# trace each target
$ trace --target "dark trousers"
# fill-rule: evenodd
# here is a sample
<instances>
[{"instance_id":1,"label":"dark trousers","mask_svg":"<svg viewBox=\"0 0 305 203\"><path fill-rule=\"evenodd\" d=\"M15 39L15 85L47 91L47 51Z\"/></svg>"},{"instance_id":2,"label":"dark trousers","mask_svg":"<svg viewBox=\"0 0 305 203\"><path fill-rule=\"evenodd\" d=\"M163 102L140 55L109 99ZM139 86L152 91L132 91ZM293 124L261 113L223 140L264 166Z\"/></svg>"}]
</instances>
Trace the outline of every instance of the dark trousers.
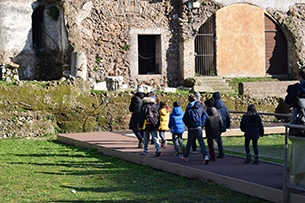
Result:
<instances>
[{"instance_id":1,"label":"dark trousers","mask_svg":"<svg viewBox=\"0 0 305 203\"><path fill-rule=\"evenodd\" d=\"M202 129L200 128L196 128L194 129L189 129L188 132L188 136L186 148L184 153L184 157L189 157L190 148L194 140L197 139L199 143L203 157L207 156L207 154L205 146L202 135Z\"/></svg>"},{"instance_id":2,"label":"dark trousers","mask_svg":"<svg viewBox=\"0 0 305 203\"><path fill-rule=\"evenodd\" d=\"M245 147L245 151L247 155L250 154L250 147L249 149L250 142L252 139L252 144L254 152L254 155L257 156L258 156L258 138L254 139L249 138L245 138L244 147Z\"/></svg>"},{"instance_id":3,"label":"dark trousers","mask_svg":"<svg viewBox=\"0 0 305 203\"><path fill-rule=\"evenodd\" d=\"M197 151L196 140L195 138L192 143L192 147L191 145L192 148L192 151Z\"/></svg>"},{"instance_id":4,"label":"dark trousers","mask_svg":"<svg viewBox=\"0 0 305 203\"><path fill-rule=\"evenodd\" d=\"M221 132L219 132L215 140L216 140L218 148L219 155L224 155L223 144L222 143Z\"/></svg>"},{"instance_id":5,"label":"dark trousers","mask_svg":"<svg viewBox=\"0 0 305 203\"><path fill-rule=\"evenodd\" d=\"M209 154L211 158L215 158L216 154L215 156L214 142L214 139L208 138L207 140L209 152Z\"/></svg>"},{"instance_id":6,"label":"dark trousers","mask_svg":"<svg viewBox=\"0 0 305 203\"><path fill-rule=\"evenodd\" d=\"M142 141L144 136L143 135L143 131L137 130L133 130L133 132L136 136L139 141Z\"/></svg>"}]
</instances>

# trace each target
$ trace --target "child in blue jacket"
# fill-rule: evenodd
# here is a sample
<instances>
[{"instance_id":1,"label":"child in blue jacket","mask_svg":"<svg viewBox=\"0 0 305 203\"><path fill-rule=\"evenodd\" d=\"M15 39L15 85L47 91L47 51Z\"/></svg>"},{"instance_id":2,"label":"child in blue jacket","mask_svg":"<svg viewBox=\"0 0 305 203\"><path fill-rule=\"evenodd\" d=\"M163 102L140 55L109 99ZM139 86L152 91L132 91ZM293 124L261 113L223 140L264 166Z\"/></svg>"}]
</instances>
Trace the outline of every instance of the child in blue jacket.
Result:
<instances>
[{"instance_id":1,"label":"child in blue jacket","mask_svg":"<svg viewBox=\"0 0 305 203\"><path fill-rule=\"evenodd\" d=\"M175 156L178 156L179 154L184 152L184 146L183 142L182 137L183 134L185 129L185 125L182 119L184 114L183 110L182 109L177 101L176 100L173 104L173 108L171 113L170 116L169 124L168 126L172 134L172 139L175 151Z\"/></svg>"}]
</instances>

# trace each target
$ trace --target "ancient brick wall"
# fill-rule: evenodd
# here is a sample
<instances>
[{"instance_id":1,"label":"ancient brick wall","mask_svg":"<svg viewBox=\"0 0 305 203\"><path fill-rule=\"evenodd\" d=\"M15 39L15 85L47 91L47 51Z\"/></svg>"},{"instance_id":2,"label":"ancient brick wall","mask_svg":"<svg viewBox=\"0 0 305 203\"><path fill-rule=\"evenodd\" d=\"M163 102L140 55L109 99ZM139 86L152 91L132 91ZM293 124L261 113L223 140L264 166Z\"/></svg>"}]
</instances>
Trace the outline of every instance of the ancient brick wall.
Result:
<instances>
[{"instance_id":1,"label":"ancient brick wall","mask_svg":"<svg viewBox=\"0 0 305 203\"><path fill-rule=\"evenodd\" d=\"M264 82L244 82L239 84L239 92L241 95L245 95L254 98L261 99L269 97L282 98L286 97L287 92L286 92L288 85L294 84L298 82L299 81L279 81L275 82L271 81L268 81Z\"/></svg>"},{"instance_id":2,"label":"ancient brick wall","mask_svg":"<svg viewBox=\"0 0 305 203\"><path fill-rule=\"evenodd\" d=\"M104 1L95 0L90 2L95 6L93 6L90 15L86 18L76 27L74 23L77 19L85 4L82 4L81 1L69 1L64 4L67 22L67 28L69 35L69 39L77 50L85 51L88 58L88 76L97 81L102 81L107 76L124 76L125 82L130 85L134 85L138 83L138 77L131 77L130 70L135 67L131 67L130 53L130 49L134 49L134 44L131 44L131 36L130 32L131 28L141 29L145 35L145 29L155 30L160 29L166 30L162 33L163 40L165 45L162 50L165 54L163 57L161 76L158 81L145 81L152 84L148 85L166 85L167 82L181 81L180 74L176 74L179 67L179 49L178 44L179 40L179 25L176 21L172 21L174 14L178 15L176 7L179 6L179 1L165 1L154 3L147 1L132 0ZM132 60L137 60L137 58L132 58ZM74 15L75 11L79 12ZM75 29L79 31L75 33Z\"/></svg>"}]
</instances>

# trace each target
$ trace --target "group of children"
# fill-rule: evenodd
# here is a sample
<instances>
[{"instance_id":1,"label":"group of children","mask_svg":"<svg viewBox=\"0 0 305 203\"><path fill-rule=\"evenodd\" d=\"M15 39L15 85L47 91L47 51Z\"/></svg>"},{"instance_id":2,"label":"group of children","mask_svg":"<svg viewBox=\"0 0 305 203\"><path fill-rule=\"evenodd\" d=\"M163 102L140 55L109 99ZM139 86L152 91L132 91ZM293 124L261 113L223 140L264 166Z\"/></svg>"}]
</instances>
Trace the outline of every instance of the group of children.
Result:
<instances>
[{"instance_id":1,"label":"group of children","mask_svg":"<svg viewBox=\"0 0 305 203\"><path fill-rule=\"evenodd\" d=\"M138 87L137 92L131 101L129 109L132 114L130 121L129 128L132 129L139 141L138 148L144 147L142 155L148 155L148 145L150 136L155 147L155 156L160 156L161 152L161 148L166 148L166 144L165 132L170 131L172 138L174 149L174 155L179 156L183 161L188 161L191 146L198 141L200 146L201 152L203 156L203 164L207 164L211 161L215 161L215 158L223 158L224 154L221 137L221 133L226 131L230 126L230 115L228 110L221 99L219 92L214 92L212 97L208 99L204 102L200 102L200 93L193 93L189 95L189 102L184 113L178 101L173 102L172 110L164 101L159 102L156 96L151 92L145 96L142 90ZM253 163L258 164L258 153L257 142L258 138L264 134L263 127L259 114L256 111L254 105L249 105L247 113L243 115L240 125L240 129L245 133L245 144L246 158L245 163L251 163L251 158L249 148L249 144L252 139L255 157ZM208 154L205 148L202 132L203 126L205 129L208 147ZM183 143L182 135L187 127L188 133L186 147ZM216 156L214 145L214 139L218 146L218 155ZM159 140L159 135L161 140L161 146Z\"/></svg>"}]
</instances>

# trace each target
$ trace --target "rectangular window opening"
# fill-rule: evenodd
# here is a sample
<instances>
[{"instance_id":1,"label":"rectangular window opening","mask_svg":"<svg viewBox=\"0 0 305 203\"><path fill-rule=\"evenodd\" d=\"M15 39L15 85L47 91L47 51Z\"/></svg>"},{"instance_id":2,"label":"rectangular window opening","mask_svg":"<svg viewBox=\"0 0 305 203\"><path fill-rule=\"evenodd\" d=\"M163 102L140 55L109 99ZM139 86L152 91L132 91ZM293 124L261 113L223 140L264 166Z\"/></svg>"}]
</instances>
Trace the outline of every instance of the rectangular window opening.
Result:
<instances>
[{"instance_id":1,"label":"rectangular window opening","mask_svg":"<svg viewBox=\"0 0 305 203\"><path fill-rule=\"evenodd\" d=\"M138 74L140 75L153 74L160 74L161 70L161 36L159 35L138 35Z\"/></svg>"}]
</instances>

